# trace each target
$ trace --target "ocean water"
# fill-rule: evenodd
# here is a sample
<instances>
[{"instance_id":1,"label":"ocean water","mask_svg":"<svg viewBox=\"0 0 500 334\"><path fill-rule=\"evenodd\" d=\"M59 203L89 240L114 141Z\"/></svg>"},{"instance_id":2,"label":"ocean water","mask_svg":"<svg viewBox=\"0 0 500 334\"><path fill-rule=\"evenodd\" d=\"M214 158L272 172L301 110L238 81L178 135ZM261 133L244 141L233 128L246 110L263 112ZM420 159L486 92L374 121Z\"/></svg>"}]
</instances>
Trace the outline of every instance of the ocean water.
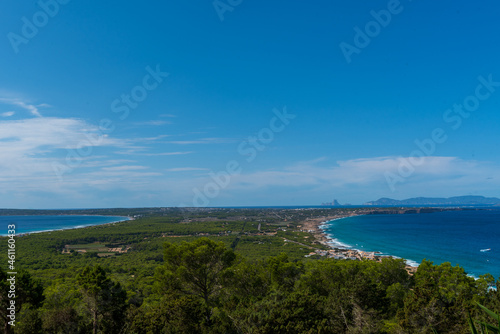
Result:
<instances>
[{"instance_id":1,"label":"ocean water","mask_svg":"<svg viewBox=\"0 0 500 334\"><path fill-rule=\"evenodd\" d=\"M120 221L128 220L131 218L118 216L94 216L62 215L47 216L41 215L43 216L0 216L0 235L5 236L8 232L8 225L12 224L16 224L16 234L30 233L65 229L78 228L115 222Z\"/></svg>"},{"instance_id":2,"label":"ocean water","mask_svg":"<svg viewBox=\"0 0 500 334\"><path fill-rule=\"evenodd\" d=\"M322 227L333 243L365 251L378 251L384 254L407 259L409 264L419 263L424 259L430 260L437 264L449 262L453 265L460 265L469 274L476 277L490 272L497 280L500 276L500 209L482 210L449 211L430 213L390 215L369 215L352 217L335 220L327 223ZM488 251L480 250L492 249Z\"/></svg>"}]
</instances>

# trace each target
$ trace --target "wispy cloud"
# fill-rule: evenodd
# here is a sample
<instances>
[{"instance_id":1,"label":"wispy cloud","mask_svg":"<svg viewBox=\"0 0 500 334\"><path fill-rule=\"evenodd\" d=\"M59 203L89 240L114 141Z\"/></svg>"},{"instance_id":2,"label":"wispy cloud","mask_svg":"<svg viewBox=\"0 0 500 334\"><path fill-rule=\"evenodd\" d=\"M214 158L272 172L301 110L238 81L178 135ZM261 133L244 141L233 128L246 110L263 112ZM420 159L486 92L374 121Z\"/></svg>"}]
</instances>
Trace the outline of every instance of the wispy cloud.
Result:
<instances>
[{"instance_id":1,"label":"wispy cloud","mask_svg":"<svg viewBox=\"0 0 500 334\"><path fill-rule=\"evenodd\" d=\"M129 141L136 142L154 142L165 138L170 136L168 135L160 135L158 136L152 137L138 138L132 139Z\"/></svg>"},{"instance_id":2,"label":"wispy cloud","mask_svg":"<svg viewBox=\"0 0 500 334\"><path fill-rule=\"evenodd\" d=\"M204 138L195 140L175 141L169 141L166 143L182 145L203 144L221 144L234 143L238 141L236 139L228 138Z\"/></svg>"},{"instance_id":3,"label":"wispy cloud","mask_svg":"<svg viewBox=\"0 0 500 334\"><path fill-rule=\"evenodd\" d=\"M150 120L152 121L137 122L133 123L134 125L139 126L159 126L168 124L172 124L172 122L161 120Z\"/></svg>"},{"instance_id":4,"label":"wispy cloud","mask_svg":"<svg viewBox=\"0 0 500 334\"><path fill-rule=\"evenodd\" d=\"M13 111L7 111L9 112L5 112L0 115L3 117L10 117L14 115L16 113Z\"/></svg>"},{"instance_id":5,"label":"wispy cloud","mask_svg":"<svg viewBox=\"0 0 500 334\"><path fill-rule=\"evenodd\" d=\"M315 198L331 199L332 194L336 193L339 199L344 198L372 200L381 197L403 198L417 196L451 196L459 194L478 193L490 194L500 186L500 165L485 161L465 160L455 157L425 157L412 175L399 184L396 192L391 191L387 184L386 172L397 172L405 158L401 157L376 157L338 161L333 164L322 158L311 161L300 162L281 168L254 171L232 176L229 185L220 192L220 204L233 198L239 198L237 194L245 193L255 199L265 197L266 193L273 194L280 193L280 199L284 201L296 198ZM201 176L192 180L195 188L213 181L209 176Z\"/></svg>"},{"instance_id":6,"label":"wispy cloud","mask_svg":"<svg viewBox=\"0 0 500 334\"><path fill-rule=\"evenodd\" d=\"M0 121L0 170L3 176L14 178L21 180L21 178L37 177L41 180L45 177L55 177L52 165L53 161L61 161L66 164L67 152L74 150L84 150L89 147L106 146L124 146L126 142L111 138L105 135L101 135L98 128L78 119L71 119L47 117L20 120L6 120ZM80 160L91 160L99 157L88 156Z\"/></svg>"},{"instance_id":7,"label":"wispy cloud","mask_svg":"<svg viewBox=\"0 0 500 334\"><path fill-rule=\"evenodd\" d=\"M98 127L89 124L82 120L70 118L60 118L47 117L43 118L32 118L21 120L10 120L0 121L0 142L9 139L16 142L16 145L10 144L0 143L0 151L4 154L11 152L16 155L32 154L37 153L37 149L44 147L61 148L79 148L87 146L99 146L103 145L118 146L125 143L116 139L112 139L105 135L99 136L99 131ZM88 138L95 138L94 142Z\"/></svg>"},{"instance_id":8,"label":"wispy cloud","mask_svg":"<svg viewBox=\"0 0 500 334\"><path fill-rule=\"evenodd\" d=\"M57 204L69 198L71 203L84 203L79 200L85 198L95 202L100 196L98 191L116 191L124 189L129 192L144 191L153 184L155 179L162 177L163 173L154 170L143 161L139 163L133 160L116 158L111 151L112 148L130 148L130 140L114 138L101 132L99 127L76 118L33 117L21 120L0 120L0 194L6 198L21 198L32 206L38 206L43 202L45 206L52 207L57 205L44 202L44 198L57 198ZM61 181L54 166L58 168L69 168Z\"/></svg>"},{"instance_id":9,"label":"wispy cloud","mask_svg":"<svg viewBox=\"0 0 500 334\"><path fill-rule=\"evenodd\" d=\"M44 104L34 105L20 99L6 98L0 98L0 103L12 105L17 106L29 112L34 116L38 117L42 117L41 113L39 112L39 108L42 107L49 107L49 105L48 104Z\"/></svg>"},{"instance_id":10,"label":"wispy cloud","mask_svg":"<svg viewBox=\"0 0 500 334\"><path fill-rule=\"evenodd\" d=\"M153 153L145 153L141 155L148 156L170 156L181 155L185 155L195 153L194 151L181 151L177 152L171 152Z\"/></svg>"},{"instance_id":11,"label":"wispy cloud","mask_svg":"<svg viewBox=\"0 0 500 334\"><path fill-rule=\"evenodd\" d=\"M167 172L178 172L195 171L207 171L210 169L205 168L187 167L182 167L178 168L174 168L166 169Z\"/></svg>"},{"instance_id":12,"label":"wispy cloud","mask_svg":"<svg viewBox=\"0 0 500 334\"><path fill-rule=\"evenodd\" d=\"M147 156L166 156L185 155L194 153L194 151L182 151L170 152L150 153L144 153L145 148L141 148L140 150L136 149L131 149L123 151L118 151L114 153L122 155Z\"/></svg>"},{"instance_id":13,"label":"wispy cloud","mask_svg":"<svg viewBox=\"0 0 500 334\"><path fill-rule=\"evenodd\" d=\"M385 182L385 172L396 172L405 158L401 157L377 157L375 158L368 158L339 161L334 165L324 167L324 159L307 162L302 162L286 167L281 170L269 170L240 175L235 177L235 184L239 184L245 187L287 186L314 185L323 185L327 184L333 187L346 186L353 184L362 185ZM494 166L485 162L468 161L453 157L424 157L422 163L415 168L414 176L407 179L407 183L411 184L415 180L428 179L453 179L467 177L476 177L484 179L484 175L500 174L499 166ZM320 166L319 162L323 162Z\"/></svg>"},{"instance_id":14,"label":"wispy cloud","mask_svg":"<svg viewBox=\"0 0 500 334\"><path fill-rule=\"evenodd\" d=\"M150 168L146 166L128 165L123 165L125 166L106 167L102 168L103 171L123 171L142 170Z\"/></svg>"}]
</instances>

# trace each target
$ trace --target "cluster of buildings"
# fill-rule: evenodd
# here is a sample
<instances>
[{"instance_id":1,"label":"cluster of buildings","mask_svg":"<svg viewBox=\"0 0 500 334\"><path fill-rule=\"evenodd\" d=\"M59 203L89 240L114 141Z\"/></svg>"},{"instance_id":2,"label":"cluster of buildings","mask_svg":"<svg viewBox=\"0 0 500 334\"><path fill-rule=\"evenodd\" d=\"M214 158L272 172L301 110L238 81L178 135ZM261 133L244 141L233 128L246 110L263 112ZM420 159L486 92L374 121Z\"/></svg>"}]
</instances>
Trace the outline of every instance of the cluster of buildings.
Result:
<instances>
[{"instance_id":1,"label":"cluster of buildings","mask_svg":"<svg viewBox=\"0 0 500 334\"><path fill-rule=\"evenodd\" d=\"M328 250L317 250L304 256L309 257L314 255L325 256L331 258L342 260L369 260L374 261L381 262L383 258L393 258L390 256L383 256L378 252L366 252L358 250L348 249L335 248ZM412 275L417 271L418 267L414 267L407 264L405 268L408 273Z\"/></svg>"},{"instance_id":2,"label":"cluster of buildings","mask_svg":"<svg viewBox=\"0 0 500 334\"><path fill-rule=\"evenodd\" d=\"M362 259L381 261L381 259L388 256L375 255L379 252L367 252L350 249L345 249L335 248L328 250L317 250L308 254L306 257L309 257L314 255L325 256L329 258L349 260L364 260Z\"/></svg>"},{"instance_id":3,"label":"cluster of buildings","mask_svg":"<svg viewBox=\"0 0 500 334\"><path fill-rule=\"evenodd\" d=\"M126 246L125 248L121 247L117 247L113 248L105 247L97 249L97 250L93 249L92 251L97 251L101 253L105 252L108 253L126 253L130 250L131 246ZM65 245L65 246L62 250L62 254L70 254L72 249L72 248L71 245ZM88 252L88 248L82 247L82 249L73 249L75 251L79 253L86 253Z\"/></svg>"}]
</instances>

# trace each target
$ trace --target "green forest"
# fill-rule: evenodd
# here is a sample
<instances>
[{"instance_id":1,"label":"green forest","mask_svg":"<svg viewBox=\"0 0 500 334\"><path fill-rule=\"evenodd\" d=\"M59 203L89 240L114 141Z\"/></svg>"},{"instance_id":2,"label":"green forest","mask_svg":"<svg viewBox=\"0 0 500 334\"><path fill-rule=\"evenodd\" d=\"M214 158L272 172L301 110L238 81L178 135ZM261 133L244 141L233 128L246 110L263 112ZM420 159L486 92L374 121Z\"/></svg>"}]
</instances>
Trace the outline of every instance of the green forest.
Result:
<instances>
[{"instance_id":1,"label":"green forest","mask_svg":"<svg viewBox=\"0 0 500 334\"><path fill-rule=\"evenodd\" d=\"M500 281L489 274L475 280L460 267L445 263L438 265L424 259L413 276L406 271L404 260L387 258L380 261L335 260L319 256L304 257L313 250L325 249L311 234L301 229L303 220L333 215L355 209L319 209L311 210L255 209L145 210L115 209L110 212L103 211L96 214L129 215L136 220L77 229L39 233L16 237L16 305L15 326L9 326L9 286L7 264L7 237L1 237L0 261L4 264L1 271L0 325L4 333L300 333L482 333L498 333L500 305Z\"/></svg>"}]
</instances>

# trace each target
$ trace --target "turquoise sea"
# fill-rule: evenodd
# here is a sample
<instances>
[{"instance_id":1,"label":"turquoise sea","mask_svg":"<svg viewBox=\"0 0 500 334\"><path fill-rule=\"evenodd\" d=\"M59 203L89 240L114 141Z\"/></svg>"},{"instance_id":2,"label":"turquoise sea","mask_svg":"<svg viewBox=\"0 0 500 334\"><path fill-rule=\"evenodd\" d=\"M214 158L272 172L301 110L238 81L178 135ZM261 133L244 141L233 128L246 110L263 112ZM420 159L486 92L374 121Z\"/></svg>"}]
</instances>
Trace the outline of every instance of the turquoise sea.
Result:
<instances>
[{"instance_id":1,"label":"turquoise sea","mask_svg":"<svg viewBox=\"0 0 500 334\"><path fill-rule=\"evenodd\" d=\"M384 254L407 259L410 264L420 263L424 259L430 260L437 264L450 261L452 265L459 264L469 274L476 277L486 273L492 274L497 280L500 276L500 209L449 211L430 213L382 215L366 215L339 219L327 223L322 227L333 243L351 248L367 251L378 251Z\"/></svg>"},{"instance_id":2,"label":"turquoise sea","mask_svg":"<svg viewBox=\"0 0 500 334\"><path fill-rule=\"evenodd\" d=\"M52 216L46 215L40 216L0 216L0 235L5 236L8 232L8 225L12 224L16 224L16 234L30 233L65 229L78 228L115 222L129 220L129 217L113 216L96 216L60 215L54 215Z\"/></svg>"}]
</instances>

